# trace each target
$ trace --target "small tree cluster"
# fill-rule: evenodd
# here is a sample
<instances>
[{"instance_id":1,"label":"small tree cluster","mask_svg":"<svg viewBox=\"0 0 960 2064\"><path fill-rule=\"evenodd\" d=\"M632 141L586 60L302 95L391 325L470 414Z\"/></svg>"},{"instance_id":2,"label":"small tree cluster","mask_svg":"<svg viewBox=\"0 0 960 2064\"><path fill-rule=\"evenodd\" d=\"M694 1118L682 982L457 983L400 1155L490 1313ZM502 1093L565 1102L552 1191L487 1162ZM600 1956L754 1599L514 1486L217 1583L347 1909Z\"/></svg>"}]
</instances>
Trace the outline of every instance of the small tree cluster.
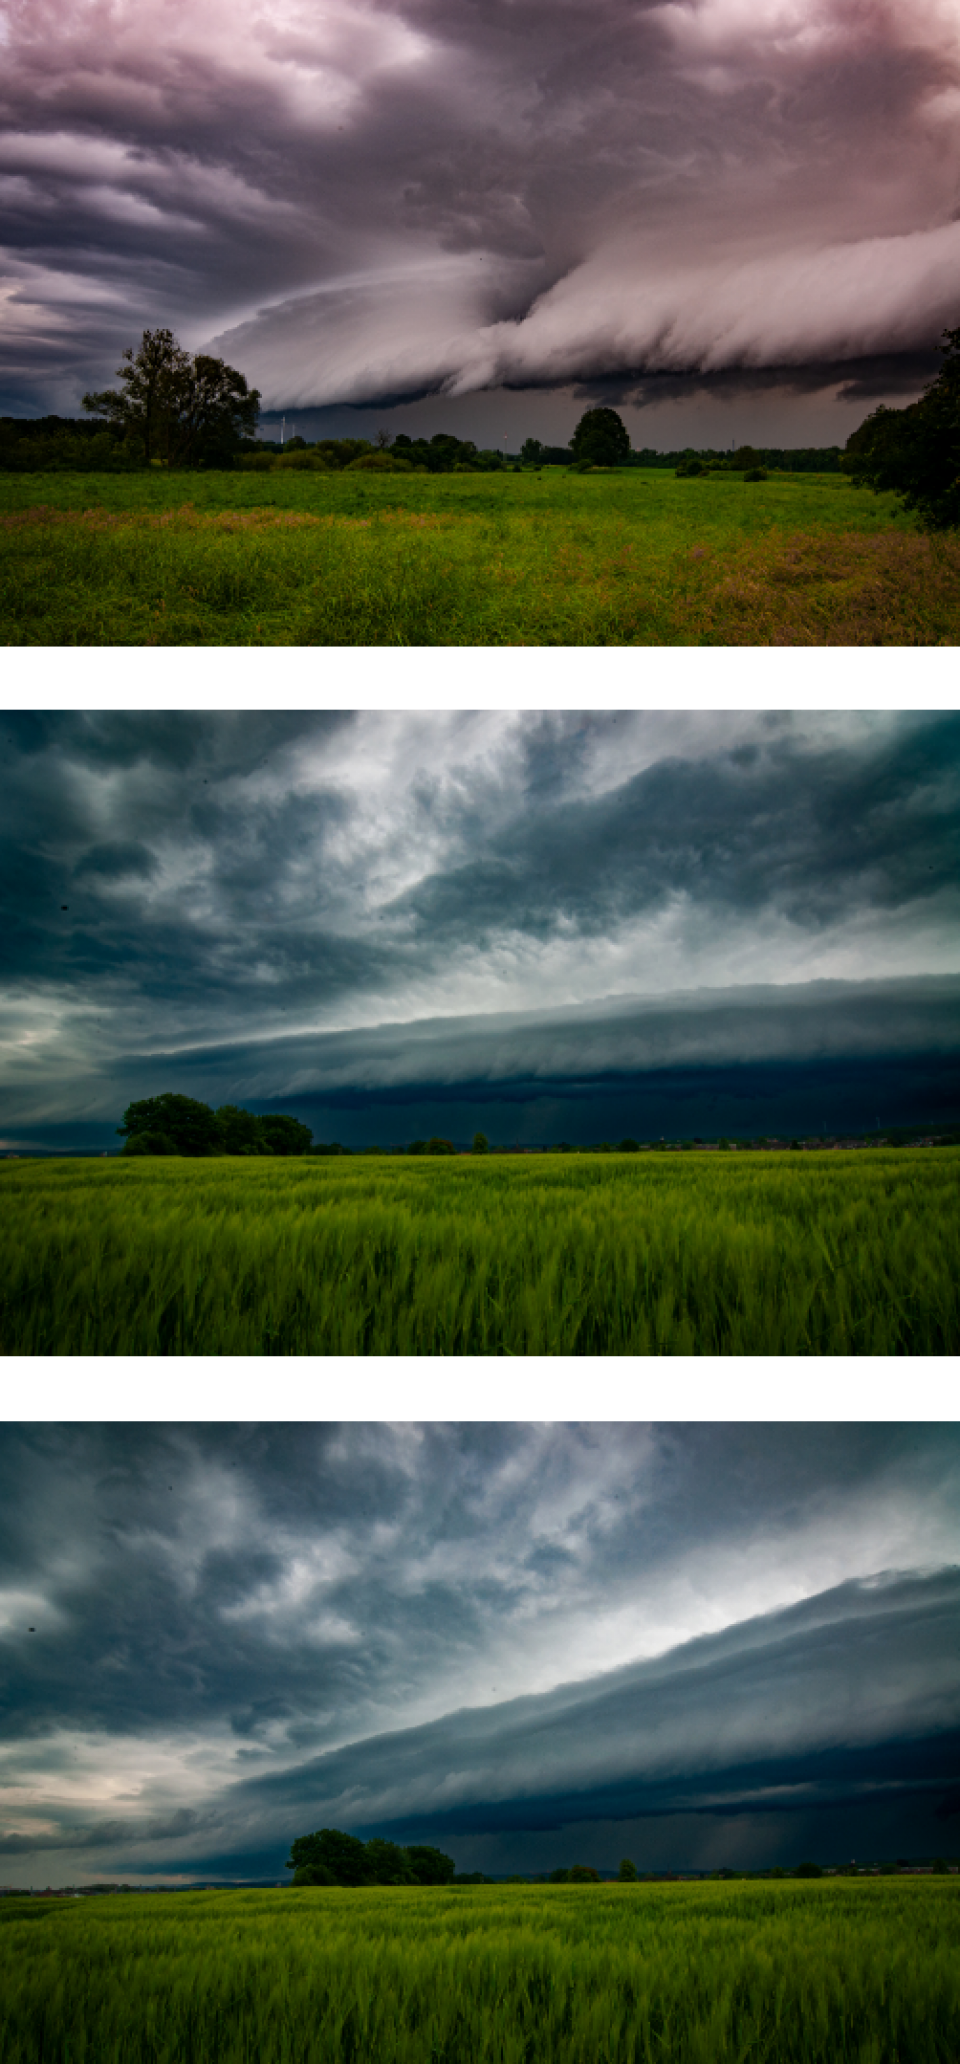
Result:
<instances>
[{"instance_id":1,"label":"small tree cluster","mask_svg":"<svg viewBox=\"0 0 960 2064\"><path fill-rule=\"evenodd\" d=\"M294 1839L286 1867L294 1871L294 1886L315 1886L366 1887L392 1885L426 1886L447 1884L454 1878L454 1860L430 1845L401 1846L379 1837L365 1843L344 1831L328 1828Z\"/></svg>"},{"instance_id":2,"label":"small tree cluster","mask_svg":"<svg viewBox=\"0 0 960 2064\"><path fill-rule=\"evenodd\" d=\"M257 1115L235 1105L225 1104L215 1110L207 1104L181 1094L167 1093L130 1103L117 1134L125 1139L124 1155L182 1155L192 1157L270 1155L290 1156L306 1153L313 1143L310 1128L288 1115L275 1114Z\"/></svg>"}]
</instances>

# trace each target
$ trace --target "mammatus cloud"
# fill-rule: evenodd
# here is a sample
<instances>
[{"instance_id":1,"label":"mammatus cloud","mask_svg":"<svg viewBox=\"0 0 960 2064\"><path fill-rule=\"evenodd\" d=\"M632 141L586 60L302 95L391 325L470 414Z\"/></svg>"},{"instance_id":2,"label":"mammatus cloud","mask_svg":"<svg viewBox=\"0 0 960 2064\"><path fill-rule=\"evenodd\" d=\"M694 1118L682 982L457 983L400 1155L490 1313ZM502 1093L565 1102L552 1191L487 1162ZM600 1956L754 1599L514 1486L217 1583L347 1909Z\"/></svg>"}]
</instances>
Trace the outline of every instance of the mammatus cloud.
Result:
<instances>
[{"instance_id":1,"label":"mammatus cloud","mask_svg":"<svg viewBox=\"0 0 960 2064\"><path fill-rule=\"evenodd\" d=\"M774 0L760 9L732 0L555 8L537 0L465 14L439 0L343 0L322 14L293 0L155 1L106 13L92 0L47 0L8 8L0 118L0 182L5 218L3 327L7 394L24 405L73 405L83 384L104 384L117 349L142 322L173 321L195 345L215 337L275 406L623 376L820 366L928 350L945 323L959 319L955 209L960 63L956 10L944 0Z\"/></svg>"},{"instance_id":2,"label":"mammatus cloud","mask_svg":"<svg viewBox=\"0 0 960 2064\"><path fill-rule=\"evenodd\" d=\"M843 1810L934 1816L955 1780L960 1693L954 1633L959 1602L956 1429L925 1426L589 1426L9 1427L0 1450L0 1643L3 1647L0 1848L12 1873L172 1869L275 1873L291 1834L319 1824L419 1830L460 1854L495 1835L537 1842L552 1830L584 1823L767 1816L795 1858L797 1818Z\"/></svg>"}]
</instances>

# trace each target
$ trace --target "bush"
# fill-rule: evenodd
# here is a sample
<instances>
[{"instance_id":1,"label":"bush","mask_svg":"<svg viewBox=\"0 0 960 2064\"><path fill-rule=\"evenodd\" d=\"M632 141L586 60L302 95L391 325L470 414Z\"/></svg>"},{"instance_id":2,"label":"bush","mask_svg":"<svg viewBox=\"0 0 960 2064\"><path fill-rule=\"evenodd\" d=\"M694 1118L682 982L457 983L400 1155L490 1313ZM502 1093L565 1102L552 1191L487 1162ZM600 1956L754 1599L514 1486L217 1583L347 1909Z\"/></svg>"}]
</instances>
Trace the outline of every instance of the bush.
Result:
<instances>
[{"instance_id":1,"label":"bush","mask_svg":"<svg viewBox=\"0 0 960 2064\"><path fill-rule=\"evenodd\" d=\"M408 472L412 470L409 460L385 451L371 451L349 461L345 470L361 470L382 473Z\"/></svg>"}]
</instances>

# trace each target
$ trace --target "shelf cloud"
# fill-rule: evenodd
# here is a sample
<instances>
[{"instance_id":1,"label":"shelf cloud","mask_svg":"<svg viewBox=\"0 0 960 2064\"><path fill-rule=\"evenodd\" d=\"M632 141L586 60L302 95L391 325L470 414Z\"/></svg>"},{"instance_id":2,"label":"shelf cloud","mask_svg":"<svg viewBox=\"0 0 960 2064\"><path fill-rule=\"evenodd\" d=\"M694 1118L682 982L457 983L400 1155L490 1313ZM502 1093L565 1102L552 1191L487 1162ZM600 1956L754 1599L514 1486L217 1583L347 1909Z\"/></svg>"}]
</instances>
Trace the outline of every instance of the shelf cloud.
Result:
<instances>
[{"instance_id":1,"label":"shelf cloud","mask_svg":"<svg viewBox=\"0 0 960 2064\"><path fill-rule=\"evenodd\" d=\"M605 1868L631 1849L665 1868L742 1858L769 1863L905 1852L947 1847L960 1757L958 1446L953 1426L435 1425L8 1427L0 1445L0 1638L4 1657L1 1855L16 1883L34 1874L279 1876L291 1836L324 1824L436 1841L466 1869L549 1868L584 1851Z\"/></svg>"},{"instance_id":2,"label":"shelf cloud","mask_svg":"<svg viewBox=\"0 0 960 2064\"><path fill-rule=\"evenodd\" d=\"M172 321L195 347L212 339L261 387L268 407L377 402L428 393L462 396L499 385L553 386L617 376L640 384L655 374L808 375L835 386L844 363L928 355L944 325L960 320L955 211L960 63L956 11L939 0L770 0L760 8L732 0L551 7L538 0L466 11L439 0L341 0L321 13L292 1L146 0L134 10L105 11L90 0L49 0L11 13L4 48L0 182L4 205L3 379L10 406L75 405L82 386L107 380L116 351L141 324Z\"/></svg>"},{"instance_id":3,"label":"shelf cloud","mask_svg":"<svg viewBox=\"0 0 960 2064\"><path fill-rule=\"evenodd\" d=\"M958 721L953 714L607 713L20 713L4 720L10 798L3 839L0 1119L8 1144L69 1140L63 1124L88 1126L74 1142L110 1146L126 1101L166 1084L209 1099L301 1107L323 1138L339 1109L358 1144L440 1123L442 1104L463 1104L443 1121L472 1136L478 1099L503 1107L551 1103L529 1126L571 1138L572 1104L613 1098L608 1124L640 1135L668 1130L654 1106L674 1085L725 1079L722 1099L686 1131L740 1130L724 1112L766 1069L779 1083L759 1130L825 1124L923 1122L948 1109L960 1046Z\"/></svg>"}]
</instances>

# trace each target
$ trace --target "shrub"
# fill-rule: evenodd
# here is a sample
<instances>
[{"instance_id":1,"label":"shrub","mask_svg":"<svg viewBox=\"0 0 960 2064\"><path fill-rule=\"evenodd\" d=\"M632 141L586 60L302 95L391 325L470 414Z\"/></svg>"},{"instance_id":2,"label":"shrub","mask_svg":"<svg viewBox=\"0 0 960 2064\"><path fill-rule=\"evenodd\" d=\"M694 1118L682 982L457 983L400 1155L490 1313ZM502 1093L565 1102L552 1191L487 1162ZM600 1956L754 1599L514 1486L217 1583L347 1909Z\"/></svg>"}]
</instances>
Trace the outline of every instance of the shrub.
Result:
<instances>
[{"instance_id":1,"label":"shrub","mask_svg":"<svg viewBox=\"0 0 960 2064\"><path fill-rule=\"evenodd\" d=\"M382 473L408 472L412 469L408 460L385 451L371 451L349 461L345 470L361 470Z\"/></svg>"}]
</instances>

